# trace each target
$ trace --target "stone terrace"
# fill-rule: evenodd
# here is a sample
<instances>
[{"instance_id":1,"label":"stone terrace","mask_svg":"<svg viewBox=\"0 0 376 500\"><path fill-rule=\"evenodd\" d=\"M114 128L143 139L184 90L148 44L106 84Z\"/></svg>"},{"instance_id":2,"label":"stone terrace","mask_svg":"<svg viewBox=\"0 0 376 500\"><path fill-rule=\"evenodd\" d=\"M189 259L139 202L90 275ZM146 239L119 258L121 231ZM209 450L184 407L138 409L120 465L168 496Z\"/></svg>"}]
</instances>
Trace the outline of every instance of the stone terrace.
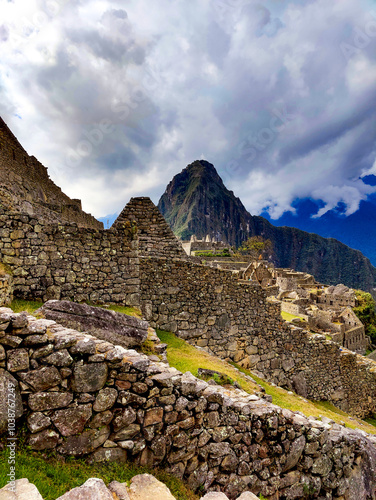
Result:
<instances>
[{"instance_id":1,"label":"stone terrace","mask_svg":"<svg viewBox=\"0 0 376 500\"><path fill-rule=\"evenodd\" d=\"M129 458L142 465L158 466L186 480L193 490L224 491L232 500L245 490L266 496L272 500L300 498L373 498L376 482L373 472L376 466L375 439L359 431L352 431L335 424L331 425L281 408L237 389L227 389L198 380L189 373L183 374L163 363L152 362L146 356L85 334L64 328L52 321L41 320L3 308L0 312L0 383L3 395L0 402L0 427L7 429L7 388L12 384L16 389L16 415L27 420L28 445L34 450L54 450L65 456L86 456L95 462L115 461L121 462Z\"/></svg>"}]
</instances>

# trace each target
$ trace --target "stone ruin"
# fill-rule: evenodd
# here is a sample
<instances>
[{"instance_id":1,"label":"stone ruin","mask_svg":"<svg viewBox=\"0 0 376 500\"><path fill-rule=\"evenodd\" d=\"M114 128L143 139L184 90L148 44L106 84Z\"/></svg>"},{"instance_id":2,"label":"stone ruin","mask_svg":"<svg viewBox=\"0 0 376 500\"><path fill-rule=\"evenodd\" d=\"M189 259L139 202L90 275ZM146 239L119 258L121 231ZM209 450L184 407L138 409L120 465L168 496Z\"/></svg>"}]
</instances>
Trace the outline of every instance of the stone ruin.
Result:
<instances>
[{"instance_id":1,"label":"stone ruin","mask_svg":"<svg viewBox=\"0 0 376 500\"><path fill-rule=\"evenodd\" d=\"M102 339L64 327L51 320L37 319L24 313L17 314L3 307L0 311L0 387L2 395L0 402L0 428L6 429L8 422L6 403L9 387L14 387L15 416L27 420L27 445L36 452L53 450L65 457L86 457L91 462L115 461L121 463L128 459L137 464L152 467L158 466L185 480L192 490L223 492L232 500L247 491L267 496L270 500L300 498L375 498L376 480L373 472L376 466L376 438L357 431L347 429L327 419L322 421L280 408L260 397L246 393L239 389L212 385L187 373L183 374L160 361L153 361L144 355ZM75 493L85 499L89 492L84 488ZM100 498L107 498L103 487ZM67 500L78 498L67 493Z\"/></svg>"},{"instance_id":2,"label":"stone ruin","mask_svg":"<svg viewBox=\"0 0 376 500\"><path fill-rule=\"evenodd\" d=\"M357 303L355 292L342 284L327 287L317 282L312 275L288 269L275 268L272 263L264 260L252 261L247 268L240 275L241 279L259 283L269 296L274 297L281 302L281 311L294 315L298 318L293 320L297 325L301 319L312 332L330 335L333 340L342 346L358 353L364 355L369 345L369 341L365 334L364 326L354 313L352 309Z\"/></svg>"},{"instance_id":3,"label":"stone ruin","mask_svg":"<svg viewBox=\"0 0 376 500\"><path fill-rule=\"evenodd\" d=\"M188 256L195 256L196 252L200 252L204 251L206 252L210 252L214 254L218 253L222 253L224 249L228 250L230 255L230 250L229 245L222 241L218 241L215 237L211 237L208 235L204 238L200 240L194 234L189 241L182 241L181 243L184 250Z\"/></svg>"},{"instance_id":4,"label":"stone ruin","mask_svg":"<svg viewBox=\"0 0 376 500\"><path fill-rule=\"evenodd\" d=\"M90 215L82 211L81 200L71 199L61 191L48 176L47 168L42 165L34 156L29 156L0 116L0 176L1 180L0 191L1 205L11 211L17 211L50 222L59 223L63 222L76 223L80 226L98 229L103 228L103 224Z\"/></svg>"},{"instance_id":5,"label":"stone ruin","mask_svg":"<svg viewBox=\"0 0 376 500\"><path fill-rule=\"evenodd\" d=\"M225 490L231 499L246 487L269 496L281 490L287 499L296 491L301 495L305 485L341 496L355 485L357 490L375 487L367 472L374 446L340 427L333 434L324 426L241 394L230 395L218 388L213 391L202 382L164 366L153 367L148 359L128 349L120 350L102 340L49 323L35 323L33 318L2 311L0 362L6 371L18 384L24 401L37 426L31 429L33 447L45 446L45 440L64 454L92 454L95 460L120 459L129 455L146 464L167 464L171 471L185 477L193 489L201 486ZM20 203L8 203L10 190L6 187L1 198L0 262L5 263L7 275L3 302L7 303L11 296L36 300L63 299L84 302L129 304L140 307L151 328L165 329L213 354L251 369L268 380L313 400L328 400L349 413L362 418L376 413L376 363L318 335L313 335L304 328L284 322L281 317L281 303L270 298L258 282L241 280L231 271L210 268L190 260L157 209L148 198L133 198L110 230L95 227L82 214L80 221L56 223L45 205L29 207ZM69 431L71 410L78 410L77 417L81 423L80 411L86 411L85 433ZM126 421L124 434L117 440L114 415L135 413L137 420ZM105 384L111 389L112 407L102 409L108 398L102 392ZM301 279L292 270L284 270L283 279ZM58 406L42 406L58 396L62 398ZM341 469L336 466L336 455L341 457ZM347 476L340 471L349 463ZM309 278L302 288L313 286ZM80 359L71 358L73 350ZM45 424L38 428L39 417Z\"/></svg>"}]
</instances>

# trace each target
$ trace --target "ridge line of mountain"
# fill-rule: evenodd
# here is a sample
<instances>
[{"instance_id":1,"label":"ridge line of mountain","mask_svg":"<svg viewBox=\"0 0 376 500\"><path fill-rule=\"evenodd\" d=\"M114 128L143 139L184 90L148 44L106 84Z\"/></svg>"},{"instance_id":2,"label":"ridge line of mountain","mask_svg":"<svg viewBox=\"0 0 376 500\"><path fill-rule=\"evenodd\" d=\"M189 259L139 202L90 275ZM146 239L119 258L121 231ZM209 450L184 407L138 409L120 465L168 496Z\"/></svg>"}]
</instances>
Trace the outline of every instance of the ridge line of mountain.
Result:
<instances>
[{"instance_id":1,"label":"ridge line of mountain","mask_svg":"<svg viewBox=\"0 0 376 500\"><path fill-rule=\"evenodd\" d=\"M279 267L289 267L314 275L319 281L329 284L345 283L345 285L375 293L376 281L376 269L362 253L333 238L327 238L295 228L287 227L277 227L261 216L252 216L245 208L240 199L235 196L233 192L227 189L213 165L204 160L197 160L185 168L171 180L159 201L158 207L174 232L181 240L188 240L193 235L200 239L209 236L223 241L232 246L238 246L249 237L257 235L272 241L274 250L273 261Z\"/></svg>"}]
</instances>

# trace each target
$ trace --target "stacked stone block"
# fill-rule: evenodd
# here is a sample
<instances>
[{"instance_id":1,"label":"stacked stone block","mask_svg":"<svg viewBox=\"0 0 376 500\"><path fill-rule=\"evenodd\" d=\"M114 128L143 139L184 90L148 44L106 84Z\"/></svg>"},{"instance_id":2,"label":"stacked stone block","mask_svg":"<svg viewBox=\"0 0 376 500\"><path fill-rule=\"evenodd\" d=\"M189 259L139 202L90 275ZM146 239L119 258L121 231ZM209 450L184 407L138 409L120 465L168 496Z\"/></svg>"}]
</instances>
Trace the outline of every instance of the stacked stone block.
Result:
<instances>
[{"instance_id":1,"label":"stacked stone block","mask_svg":"<svg viewBox=\"0 0 376 500\"><path fill-rule=\"evenodd\" d=\"M33 217L5 211L0 209L0 260L13 271L14 296L25 299L70 299L79 302L87 301L107 303L111 302L139 305L139 286L138 241L134 229L125 224L109 231L81 228L74 224L45 224Z\"/></svg>"},{"instance_id":2,"label":"stacked stone block","mask_svg":"<svg viewBox=\"0 0 376 500\"><path fill-rule=\"evenodd\" d=\"M357 431L352 431L335 424L326 423L283 409L238 389L227 389L198 380L189 373L183 374L163 363L153 362L144 355L62 327L52 321L36 319L24 314L14 314L10 309L0 309L0 334L1 356L0 386L4 393L10 380L16 388L18 416L22 413L27 422L28 444L33 450L55 450L64 456L86 456L92 461L98 462L131 460L143 465L159 466L184 479L193 490L225 492L231 500L244 491L260 492L272 500L299 498L371 498L376 486L376 481L372 471L376 467L375 439ZM4 411L0 423L7 423Z\"/></svg>"},{"instance_id":3,"label":"stacked stone block","mask_svg":"<svg viewBox=\"0 0 376 500\"><path fill-rule=\"evenodd\" d=\"M0 273L0 307L7 305L9 305L13 298L13 296L12 277L8 274L4 273L4 274Z\"/></svg>"},{"instance_id":4,"label":"stacked stone block","mask_svg":"<svg viewBox=\"0 0 376 500\"><path fill-rule=\"evenodd\" d=\"M139 242L139 247L140 255L145 256L154 256L172 258L186 259L187 256L182 246L161 214L158 209L148 197L138 197L130 200L114 223L113 227L117 227L125 222L130 222L137 227Z\"/></svg>"}]
</instances>

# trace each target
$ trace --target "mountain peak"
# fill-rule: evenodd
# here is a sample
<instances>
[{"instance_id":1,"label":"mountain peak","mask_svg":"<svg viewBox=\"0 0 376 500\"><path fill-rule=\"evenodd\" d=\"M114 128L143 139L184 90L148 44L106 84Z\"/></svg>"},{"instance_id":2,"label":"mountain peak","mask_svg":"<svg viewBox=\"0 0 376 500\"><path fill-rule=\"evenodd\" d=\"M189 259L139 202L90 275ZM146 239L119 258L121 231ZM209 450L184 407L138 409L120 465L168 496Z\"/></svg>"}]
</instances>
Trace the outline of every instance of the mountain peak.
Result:
<instances>
[{"instance_id":1,"label":"mountain peak","mask_svg":"<svg viewBox=\"0 0 376 500\"><path fill-rule=\"evenodd\" d=\"M199 238L210 236L228 243L234 242L239 245L247 236L249 229L248 223L250 216L239 199L234 196L233 192L228 190L213 165L205 160L196 160L176 175L168 185L158 204L159 209L178 237L184 240L188 239L193 235Z\"/></svg>"},{"instance_id":2,"label":"mountain peak","mask_svg":"<svg viewBox=\"0 0 376 500\"><path fill-rule=\"evenodd\" d=\"M362 254L333 239L325 239L315 234L288 227L275 227L263 217L250 215L240 200L223 183L214 166L206 160L196 160L176 175L168 185L158 204L158 208L176 235L183 240L188 240L193 235L200 239L208 236L220 240L231 246L238 246L250 236L259 236L272 241L274 252L274 263L279 267L291 268L312 274L322 283L335 284L342 282L348 286L373 291L376 280L376 270Z\"/></svg>"},{"instance_id":3,"label":"mountain peak","mask_svg":"<svg viewBox=\"0 0 376 500\"><path fill-rule=\"evenodd\" d=\"M179 174L173 178L172 182L180 176L191 178L191 179L196 178L200 179L201 182L209 182L207 183L215 182L220 184L224 186L221 178L218 173L213 164L205 160L196 160L190 164L182 170L180 174Z\"/></svg>"}]
</instances>

